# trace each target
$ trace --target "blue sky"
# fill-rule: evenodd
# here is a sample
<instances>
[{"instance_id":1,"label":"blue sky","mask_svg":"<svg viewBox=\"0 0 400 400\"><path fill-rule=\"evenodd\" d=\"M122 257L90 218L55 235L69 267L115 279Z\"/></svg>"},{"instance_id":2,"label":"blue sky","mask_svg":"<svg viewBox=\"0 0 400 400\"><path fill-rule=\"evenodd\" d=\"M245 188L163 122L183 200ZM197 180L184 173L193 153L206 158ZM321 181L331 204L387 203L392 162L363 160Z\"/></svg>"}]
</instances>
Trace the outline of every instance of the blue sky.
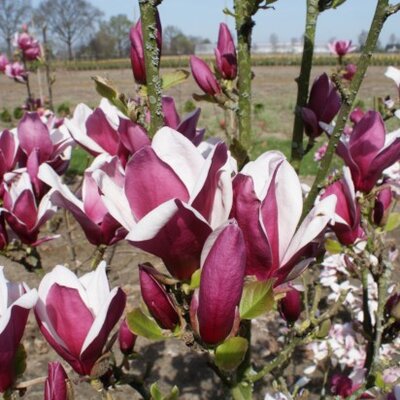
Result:
<instances>
[{"instance_id":1,"label":"blue sky","mask_svg":"<svg viewBox=\"0 0 400 400\"><path fill-rule=\"evenodd\" d=\"M201 36L216 41L219 22L223 21L233 28L233 19L224 15L221 10L226 6L232 8L233 0L164 0L160 7L162 22L163 26L174 25L181 29L186 34ZM377 0L347 0L345 4L334 10L328 10L320 15L317 33L317 42L324 43L335 37L337 39L352 39L356 44L359 33L363 30L367 30L371 21ZM277 34L280 41L288 41L292 38L299 38L302 34L304 27L306 0L279 0L274 4L275 10L259 11L256 17L256 25L253 38L255 42L269 42L270 35L273 33ZM92 0L91 2L105 13L106 17L122 13L126 14L132 19L138 17L138 12L137 0ZM385 44L392 33L400 39L400 13L389 18L381 35L381 41ZM40 0L34 0L33 4L38 4Z\"/></svg>"}]
</instances>

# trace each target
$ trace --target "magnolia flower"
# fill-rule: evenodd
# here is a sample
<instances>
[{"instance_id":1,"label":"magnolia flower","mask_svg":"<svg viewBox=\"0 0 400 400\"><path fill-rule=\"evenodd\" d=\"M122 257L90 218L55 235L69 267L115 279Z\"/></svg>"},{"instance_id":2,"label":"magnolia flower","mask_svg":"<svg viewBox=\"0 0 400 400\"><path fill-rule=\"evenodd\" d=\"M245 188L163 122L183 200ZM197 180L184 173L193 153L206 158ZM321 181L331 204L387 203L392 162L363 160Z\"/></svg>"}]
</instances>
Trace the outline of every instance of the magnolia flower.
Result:
<instances>
[{"instance_id":1,"label":"magnolia flower","mask_svg":"<svg viewBox=\"0 0 400 400\"><path fill-rule=\"evenodd\" d=\"M37 300L37 293L36 289L30 290L26 284L9 282L4 276L3 267L0 267L0 392L3 393L13 385L15 378L15 358L20 342L22 338L30 309L33 308Z\"/></svg>"},{"instance_id":2,"label":"magnolia flower","mask_svg":"<svg viewBox=\"0 0 400 400\"><path fill-rule=\"evenodd\" d=\"M379 191L376 197L373 211L372 215L372 219L376 225L382 226L386 224L391 208L393 201L393 193L391 187L387 187L380 190Z\"/></svg>"},{"instance_id":3,"label":"magnolia flower","mask_svg":"<svg viewBox=\"0 0 400 400\"><path fill-rule=\"evenodd\" d=\"M302 189L298 176L282 153L275 151L271 151L263 154L254 161L248 163L234 179L233 183L234 193L234 199L231 216L236 219L244 234L247 251L246 275L255 275L258 280L275 279L275 285L294 279L312 260L313 243L324 230L333 215L336 201L335 196L330 196L318 203L305 218L297 230L303 207Z\"/></svg>"},{"instance_id":4,"label":"magnolia flower","mask_svg":"<svg viewBox=\"0 0 400 400\"><path fill-rule=\"evenodd\" d=\"M33 38L30 34L26 32L19 33L21 34L16 33L14 40L14 44L19 47L22 52L23 56L26 60L31 61L35 60L39 58L41 54L41 50L39 42Z\"/></svg>"},{"instance_id":5,"label":"magnolia flower","mask_svg":"<svg viewBox=\"0 0 400 400\"><path fill-rule=\"evenodd\" d=\"M64 266L58 265L42 279L38 291L39 298L35 308L35 315L43 336L60 356L69 363L76 372L81 375L90 375L93 367L102 354L104 346L110 332L121 316L125 307L126 297L125 293L119 288L110 289L106 273L106 265L103 260L95 271L86 274L79 278Z\"/></svg>"},{"instance_id":6,"label":"magnolia flower","mask_svg":"<svg viewBox=\"0 0 400 400\"><path fill-rule=\"evenodd\" d=\"M72 119L65 119L65 125L74 140L94 156L101 154L108 154L112 156L118 156L123 164L125 165L129 157L142 147L150 144L150 140L144 128L139 125L132 122L123 115L115 106L111 105L107 99L103 98L99 107L94 110L82 103L76 107Z\"/></svg>"},{"instance_id":7,"label":"magnolia flower","mask_svg":"<svg viewBox=\"0 0 400 400\"><path fill-rule=\"evenodd\" d=\"M6 76L10 78L15 80L16 82L25 83L25 82L27 78L27 73L24 68L22 64L18 62L13 62L15 63L10 63L6 65L4 71Z\"/></svg>"},{"instance_id":8,"label":"magnolia flower","mask_svg":"<svg viewBox=\"0 0 400 400\"><path fill-rule=\"evenodd\" d=\"M6 129L0 133L0 182L1 182L5 173L12 171L15 167L19 157L20 151L18 139L14 132Z\"/></svg>"},{"instance_id":9,"label":"magnolia flower","mask_svg":"<svg viewBox=\"0 0 400 400\"><path fill-rule=\"evenodd\" d=\"M279 301L279 310L280 314L287 322L292 324L297 321L302 311L302 304L301 293L296 289L291 287L285 294L285 297Z\"/></svg>"},{"instance_id":10,"label":"magnolia flower","mask_svg":"<svg viewBox=\"0 0 400 400\"><path fill-rule=\"evenodd\" d=\"M304 122L306 134L311 138L314 139L322 134L323 130L320 125L320 123L329 124L336 115L340 108L340 97L333 83L329 80L328 75L325 73L315 79L312 86L308 102L306 106L301 108L301 114Z\"/></svg>"},{"instance_id":11,"label":"magnolia flower","mask_svg":"<svg viewBox=\"0 0 400 400\"><path fill-rule=\"evenodd\" d=\"M58 362L50 362L48 365L48 376L45 382L44 400L69 400L67 383L68 377L62 365Z\"/></svg>"},{"instance_id":12,"label":"magnolia flower","mask_svg":"<svg viewBox=\"0 0 400 400\"><path fill-rule=\"evenodd\" d=\"M82 200L78 199L71 191L68 186L62 183L60 178L50 166L46 164L41 165L39 169L39 178L51 188L48 196L53 204L66 209L72 213L77 221L81 226L89 242L95 245L111 245L122 239L127 233L116 220L111 216L106 208L99 192L98 187L92 175L94 170L103 166L107 168L107 162L103 157L99 157L84 174L82 186ZM114 158L109 163L116 163L118 159Z\"/></svg>"},{"instance_id":13,"label":"magnolia flower","mask_svg":"<svg viewBox=\"0 0 400 400\"><path fill-rule=\"evenodd\" d=\"M211 234L205 244L201 256L201 270L200 287L193 296L190 307L191 324L205 343L214 345L222 341L231 334L235 334L238 327L238 308L243 288L246 257L245 242L241 231L236 222L231 220L220 227Z\"/></svg>"},{"instance_id":14,"label":"magnolia flower","mask_svg":"<svg viewBox=\"0 0 400 400\"><path fill-rule=\"evenodd\" d=\"M356 46L352 46L352 41L350 40L336 40L328 44L328 47L332 54L342 57L348 53L354 51L356 48Z\"/></svg>"},{"instance_id":15,"label":"magnolia flower","mask_svg":"<svg viewBox=\"0 0 400 400\"><path fill-rule=\"evenodd\" d=\"M200 88L207 94L211 96L214 96L221 93L221 88L218 82L207 63L201 59L195 56L190 56L190 65L193 77Z\"/></svg>"},{"instance_id":16,"label":"magnolia flower","mask_svg":"<svg viewBox=\"0 0 400 400\"><path fill-rule=\"evenodd\" d=\"M3 183L4 194L3 195L3 206L0 210L5 216L6 221L11 228L18 236L23 243L34 246L53 238L47 237L38 240L39 229L45 222L49 220L56 211L56 207L50 203L49 195L45 195L38 204L34 193L31 181L27 172L21 174L16 176L11 182Z\"/></svg>"},{"instance_id":17,"label":"magnolia flower","mask_svg":"<svg viewBox=\"0 0 400 400\"><path fill-rule=\"evenodd\" d=\"M344 167L343 172L343 179L339 180L327 187L321 197L323 199L333 194L336 195L337 199L333 229L340 243L347 245L354 244L356 240L362 238L366 235L361 227L361 211L355 195L354 185L352 181L349 168Z\"/></svg>"},{"instance_id":18,"label":"magnolia flower","mask_svg":"<svg viewBox=\"0 0 400 400\"><path fill-rule=\"evenodd\" d=\"M111 215L129 231L126 239L136 246L162 258L171 274L179 279L189 279L192 273L199 267L201 250L206 239L212 230L228 219L232 201L231 167L226 145L220 142L214 147L212 152L204 159L200 150L182 135L169 128L162 128L154 137L151 146L146 146L134 154L127 164L125 172L125 181L122 185L117 183L113 177L113 173L108 174L103 171L97 171L93 174L104 196L104 201Z\"/></svg>"},{"instance_id":19,"label":"magnolia flower","mask_svg":"<svg viewBox=\"0 0 400 400\"><path fill-rule=\"evenodd\" d=\"M3 72L4 74L7 65L9 64L9 61L6 55L2 53L0 53L0 72Z\"/></svg>"},{"instance_id":20,"label":"magnolia flower","mask_svg":"<svg viewBox=\"0 0 400 400\"><path fill-rule=\"evenodd\" d=\"M400 96L400 71L399 69L392 66L389 66L386 71L385 74L385 76L391 79L395 82L396 85Z\"/></svg>"},{"instance_id":21,"label":"magnolia flower","mask_svg":"<svg viewBox=\"0 0 400 400\"><path fill-rule=\"evenodd\" d=\"M342 71L342 77L347 80L350 81L352 80L354 76L357 71L357 66L354 64L350 63L345 66L344 71Z\"/></svg>"},{"instance_id":22,"label":"magnolia flower","mask_svg":"<svg viewBox=\"0 0 400 400\"><path fill-rule=\"evenodd\" d=\"M328 147L328 143L325 143L321 146L320 146L314 154L314 161L318 162L322 160L326 153L327 147Z\"/></svg>"},{"instance_id":23,"label":"magnolia flower","mask_svg":"<svg viewBox=\"0 0 400 400\"><path fill-rule=\"evenodd\" d=\"M183 119L180 118L177 112L174 99L172 97L164 96L162 98L162 105L165 125L181 133L193 143L197 146L200 144L204 137L205 129L197 129L196 126L198 122L200 115L201 109L197 108L189 114L185 115Z\"/></svg>"},{"instance_id":24,"label":"magnolia flower","mask_svg":"<svg viewBox=\"0 0 400 400\"><path fill-rule=\"evenodd\" d=\"M137 337L137 335L132 332L129 328L127 324L126 319L124 319L120 325L118 332L118 341L120 350L124 355L128 355L132 354Z\"/></svg>"},{"instance_id":25,"label":"magnolia flower","mask_svg":"<svg viewBox=\"0 0 400 400\"><path fill-rule=\"evenodd\" d=\"M343 134L337 148L338 155L343 159L345 163L350 169L355 188L357 190L368 193L374 186L384 170L400 159L400 129L390 133L386 134L384 122L379 112L368 111L354 127L353 132L348 136Z\"/></svg>"},{"instance_id":26,"label":"magnolia flower","mask_svg":"<svg viewBox=\"0 0 400 400\"><path fill-rule=\"evenodd\" d=\"M221 23L219 29L219 33L217 47L215 50L216 64L219 71L224 79L233 80L236 78L237 72L237 62L236 51L233 39L228 27L225 23Z\"/></svg>"}]
</instances>

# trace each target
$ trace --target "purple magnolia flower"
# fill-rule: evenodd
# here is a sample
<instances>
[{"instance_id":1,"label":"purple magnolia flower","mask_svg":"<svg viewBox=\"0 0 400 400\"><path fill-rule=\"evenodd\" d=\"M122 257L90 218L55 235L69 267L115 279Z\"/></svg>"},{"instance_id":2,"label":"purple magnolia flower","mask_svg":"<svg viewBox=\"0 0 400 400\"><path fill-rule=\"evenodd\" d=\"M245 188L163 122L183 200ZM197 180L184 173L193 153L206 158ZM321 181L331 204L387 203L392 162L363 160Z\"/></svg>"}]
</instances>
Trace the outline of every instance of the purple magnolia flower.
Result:
<instances>
[{"instance_id":1,"label":"purple magnolia flower","mask_svg":"<svg viewBox=\"0 0 400 400\"><path fill-rule=\"evenodd\" d=\"M104 196L105 203L109 211L129 232L126 239L136 246L161 258L172 275L179 279L190 279L191 275L200 266L200 254L206 239L212 230L228 219L232 201L232 187L231 176L232 170L226 145L220 141L204 159L200 149L182 135L172 129L164 127L154 136L151 146L146 146L134 154L126 166L125 182L121 185L115 182L112 175L100 171L96 173L95 177Z\"/></svg>"},{"instance_id":2,"label":"purple magnolia flower","mask_svg":"<svg viewBox=\"0 0 400 400\"><path fill-rule=\"evenodd\" d=\"M349 136L343 134L337 148L338 154L350 169L355 189L367 193L372 189L382 174L383 170L389 167L400 159L400 129L390 133L386 134L384 123L379 112L369 111L356 123L352 132Z\"/></svg>"},{"instance_id":3,"label":"purple magnolia flower","mask_svg":"<svg viewBox=\"0 0 400 400\"><path fill-rule=\"evenodd\" d=\"M320 126L320 122L328 124L331 122L338 112L340 108L340 97L333 83L329 80L328 75L325 73L315 79L310 92L309 100L306 106L301 109L301 114L304 122L306 134L311 138L314 139L322 134L323 130Z\"/></svg>"},{"instance_id":4,"label":"purple magnolia flower","mask_svg":"<svg viewBox=\"0 0 400 400\"><path fill-rule=\"evenodd\" d=\"M167 293L162 285L157 281L156 276L157 271L152 267L142 264L144 265L139 265L139 278L142 297L145 304L153 317L162 328L165 329L173 330L179 322L179 317L172 299Z\"/></svg>"},{"instance_id":5,"label":"purple magnolia flower","mask_svg":"<svg viewBox=\"0 0 400 400\"><path fill-rule=\"evenodd\" d=\"M275 151L271 151L263 154L253 162L249 162L233 180L234 199L231 216L236 219L244 235L247 253L246 275L255 275L258 280L276 279L275 285L294 279L313 259L310 254L314 242L323 231L333 215L336 201L335 196L331 196L318 203L309 213L296 231L302 213L303 203L301 184L297 175L282 153Z\"/></svg>"},{"instance_id":6,"label":"purple magnolia flower","mask_svg":"<svg viewBox=\"0 0 400 400\"><path fill-rule=\"evenodd\" d=\"M41 56L41 49L38 40L34 39L28 32L23 32L15 35L14 43L22 52L24 58L29 61L33 61L37 59Z\"/></svg>"},{"instance_id":7,"label":"purple magnolia flower","mask_svg":"<svg viewBox=\"0 0 400 400\"><path fill-rule=\"evenodd\" d=\"M50 362L48 365L48 376L45 382L44 400L68 400L68 389L67 385L68 377L62 365L58 362Z\"/></svg>"},{"instance_id":8,"label":"purple magnolia flower","mask_svg":"<svg viewBox=\"0 0 400 400\"><path fill-rule=\"evenodd\" d=\"M216 65L219 71L224 79L233 80L237 77L237 62L236 51L233 39L228 27L225 23L221 23L219 28L219 32L217 48L215 49Z\"/></svg>"},{"instance_id":9,"label":"purple magnolia flower","mask_svg":"<svg viewBox=\"0 0 400 400\"><path fill-rule=\"evenodd\" d=\"M100 106L93 111L84 104L79 104L76 108L72 119L65 119L64 123L74 140L94 156L105 153L111 156L118 156L124 166L129 157L142 147L150 144L150 140L144 128L139 125L132 122L123 115L117 108L110 104L108 100L102 99Z\"/></svg>"},{"instance_id":10,"label":"purple magnolia flower","mask_svg":"<svg viewBox=\"0 0 400 400\"><path fill-rule=\"evenodd\" d=\"M391 187L385 187L380 190L377 195L375 199L374 209L373 210L372 219L376 225L381 226L385 225L388 217L391 210L391 207L393 203L393 195Z\"/></svg>"},{"instance_id":11,"label":"purple magnolia flower","mask_svg":"<svg viewBox=\"0 0 400 400\"><path fill-rule=\"evenodd\" d=\"M0 182L2 181L5 173L12 171L15 167L19 157L20 152L18 140L17 136L13 132L6 129L0 133Z\"/></svg>"},{"instance_id":12,"label":"purple magnolia flower","mask_svg":"<svg viewBox=\"0 0 400 400\"><path fill-rule=\"evenodd\" d=\"M77 221L81 226L89 242L95 245L105 244L106 245L111 245L122 239L127 233L116 220L109 213L103 201L99 192L98 187L93 177L93 171L99 168L112 168L118 170L117 164L118 164L117 158L106 161L101 155L84 174L82 189L82 200L78 199L70 190L67 185L62 184L61 179L49 165L45 164L41 165L39 169L39 178L52 189L47 195L53 204L66 209L72 213Z\"/></svg>"},{"instance_id":13,"label":"purple magnolia flower","mask_svg":"<svg viewBox=\"0 0 400 400\"><path fill-rule=\"evenodd\" d=\"M118 333L118 341L120 350L124 355L128 355L132 354L135 344L137 337L129 328L125 319L124 319L120 325L120 327Z\"/></svg>"},{"instance_id":14,"label":"purple magnolia flower","mask_svg":"<svg viewBox=\"0 0 400 400\"><path fill-rule=\"evenodd\" d=\"M195 56L190 56L190 65L193 77L200 88L207 94L211 96L214 96L221 93L221 89L219 84L216 78L209 67L206 62L199 58Z\"/></svg>"},{"instance_id":15,"label":"purple magnolia flower","mask_svg":"<svg viewBox=\"0 0 400 400\"><path fill-rule=\"evenodd\" d=\"M162 105L165 125L183 134L187 138L195 145L198 146L204 138L205 129L198 129L196 128L200 115L201 109L197 108L189 114L185 115L183 119L180 118L177 112L174 99L168 96L162 96Z\"/></svg>"},{"instance_id":16,"label":"purple magnolia flower","mask_svg":"<svg viewBox=\"0 0 400 400\"><path fill-rule=\"evenodd\" d=\"M285 297L279 301L279 311L281 315L287 322L292 324L297 321L302 311L302 301L300 292L294 288L290 288L286 293Z\"/></svg>"},{"instance_id":17,"label":"purple magnolia flower","mask_svg":"<svg viewBox=\"0 0 400 400\"><path fill-rule=\"evenodd\" d=\"M9 64L9 61L6 55L2 53L0 53L0 72L3 72L4 74L7 65Z\"/></svg>"},{"instance_id":18,"label":"purple magnolia flower","mask_svg":"<svg viewBox=\"0 0 400 400\"><path fill-rule=\"evenodd\" d=\"M342 73L342 77L347 80L350 81L352 80L354 76L357 71L357 66L354 64L351 63L346 65L343 72Z\"/></svg>"},{"instance_id":19,"label":"purple magnolia flower","mask_svg":"<svg viewBox=\"0 0 400 400\"><path fill-rule=\"evenodd\" d=\"M337 57L342 57L346 55L346 54L355 50L357 46L352 46L352 41L350 40L336 40L331 43L328 44L329 50L330 50L332 54L339 56Z\"/></svg>"},{"instance_id":20,"label":"purple magnolia flower","mask_svg":"<svg viewBox=\"0 0 400 400\"><path fill-rule=\"evenodd\" d=\"M4 276L3 267L0 267L0 392L3 393L13 385L15 378L15 357L24 332L29 312L35 305L38 297L36 289L30 290L26 284L9 282Z\"/></svg>"},{"instance_id":21,"label":"purple magnolia flower","mask_svg":"<svg viewBox=\"0 0 400 400\"><path fill-rule=\"evenodd\" d=\"M132 70L136 83L143 85L146 85L146 77L144 57L143 38L142 27L141 20L138 20L135 26L131 27L130 34L131 48L130 53ZM157 45L159 50L159 56L161 55L162 43L162 30L160 18L157 11L156 18L156 23L157 27L156 36Z\"/></svg>"},{"instance_id":22,"label":"purple magnolia flower","mask_svg":"<svg viewBox=\"0 0 400 400\"><path fill-rule=\"evenodd\" d=\"M201 262L202 266L200 283L200 287L191 300L190 312L192 325L204 342L210 345L214 345L221 342L237 329L238 317L238 307L241 297L243 286L246 261L246 252L243 234L235 221L231 220L225 223L211 234L205 244L201 256Z\"/></svg>"},{"instance_id":23,"label":"purple magnolia flower","mask_svg":"<svg viewBox=\"0 0 400 400\"><path fill-rule=\"evenodd\" d=\"M5 66L5 75L12 79L14 79L16 82L25 83L25 82L27 78L27 73L24 68L22 64L18 62L13 62L15 63L10 63Z\"/></svg>"},{"instance_id":24,"label":"purple magnolia flower","mask_svg":"<svg viewBox=\"0 0 400 400\"><path fill-rule=\"evenodd\" d=\"M335 220L333 229L340 243L347 245L354 244L358 239L362 238L366 235L360 225L361 219L361 215L360 206L356 200L354 186L349 169L345 167L343 171L343 178L328 186L321 197L323 199L333 194L336 195L337 199L335 214Z\"/></svg>"},{"instance_id":25,"label":"purple magnolia flower","mask_svg":"<svg viewBox=\"0 0 400 400\"><path fill-rule=\"evenodd\" d=\"M123 313L126 301L126 294L119 288L110 289L107 278L105 262L101 262L95 271L86 274L79 278L64 266L58 265L42 279L38 291L39 298L35 308L35 315L43 336L60 356L71 365L76 372L81 375L90 375L95 362L102 356L104 346L111 331Z\"/></svg>"},{"instance_id":26,"label":"purple magnolia flower","mask_svg":"<svg viewBox=\"0 0 400 400\"><path fill-rule=\"evenodd\" d=\"M23 243L34 246L53 238L47 237L38 240L38 236L40 228L43 224L51 218L56 211L56 207L51 204L49 195L45 195L38 204L35 196L30 178L27 172L15 176L10 182L3 182L3 207L0 212L4 213L7 223Z\"/></svg>"}]
</instances>

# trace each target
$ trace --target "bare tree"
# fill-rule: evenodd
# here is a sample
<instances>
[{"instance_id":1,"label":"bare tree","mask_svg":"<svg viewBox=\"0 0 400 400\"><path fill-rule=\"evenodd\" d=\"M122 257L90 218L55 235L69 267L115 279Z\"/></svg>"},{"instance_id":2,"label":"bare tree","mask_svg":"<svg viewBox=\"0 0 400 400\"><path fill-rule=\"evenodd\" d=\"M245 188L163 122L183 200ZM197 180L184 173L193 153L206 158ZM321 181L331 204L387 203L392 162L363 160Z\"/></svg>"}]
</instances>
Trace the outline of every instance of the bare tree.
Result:
<instances>
[{"instance_id":1,"label":"bare tree","mask_svg":"<svg viewBox=\"0 0 400 400\"><path fill-rule=\"evenodd\" d=\"M129 20L127 16L122 14L120 14L115 16L111 17L108 23L108 28L111 35L116 41L118 50L118 57L122 57L129 54L130 41L129 40L129 32L130 28L133 24L133 22Z\"/></svg>"},{"instance_id":2,"label":"bare tree","mask_svg":"<svg viewBox=\"0 0 400 400\"><path fill-rule=\"evenodd\" d=\"M74 42L88 34L95 29L103 14L99 9L95 7L85 0L44 0L39 6L38 12L41 18L45 21L51 32L67 45L68 55L69 60L73 60L73 54L72 49Z\"/></svg>"},{"instance_id":3,"label":"bare tree","mask_svg":"<svg viewBox=\"0 0 400 400\"><path fill-rule=\"evenodd\" d=\"M15 32L20 29L20 26L29 19L31 8L31 4L30 0L0 0L0 32L7 45L7 51L9 56L11 57L12 51L11 42L12 44L12 38Z\"/></svg>"}]
</instances>

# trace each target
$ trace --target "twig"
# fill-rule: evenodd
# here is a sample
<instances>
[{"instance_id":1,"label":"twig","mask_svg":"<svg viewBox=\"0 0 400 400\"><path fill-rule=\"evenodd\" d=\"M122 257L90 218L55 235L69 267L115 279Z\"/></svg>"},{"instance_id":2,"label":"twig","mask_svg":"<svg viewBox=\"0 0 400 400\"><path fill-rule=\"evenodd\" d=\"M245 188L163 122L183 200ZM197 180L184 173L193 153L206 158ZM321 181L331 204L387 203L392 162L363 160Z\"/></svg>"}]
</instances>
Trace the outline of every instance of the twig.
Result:
<instances>
[{"instance_id":1,"label":"twig","mask_svg":"<svg viewBox=\"0 0 400 400\"><path fill-rule=\"evenodd\" d=\"M304 155L303 142L303 138L304 126L301 114L301 108L305 106L307 102L309 83L312 65L317 20L319 15L318 0L307 0L307 8L305 32L304 39L304 46L301 63L300 74L296 81L298 88L292 138L291 162L296 171L299 172L301 162Z\"/></svg>"}]
</instances>

